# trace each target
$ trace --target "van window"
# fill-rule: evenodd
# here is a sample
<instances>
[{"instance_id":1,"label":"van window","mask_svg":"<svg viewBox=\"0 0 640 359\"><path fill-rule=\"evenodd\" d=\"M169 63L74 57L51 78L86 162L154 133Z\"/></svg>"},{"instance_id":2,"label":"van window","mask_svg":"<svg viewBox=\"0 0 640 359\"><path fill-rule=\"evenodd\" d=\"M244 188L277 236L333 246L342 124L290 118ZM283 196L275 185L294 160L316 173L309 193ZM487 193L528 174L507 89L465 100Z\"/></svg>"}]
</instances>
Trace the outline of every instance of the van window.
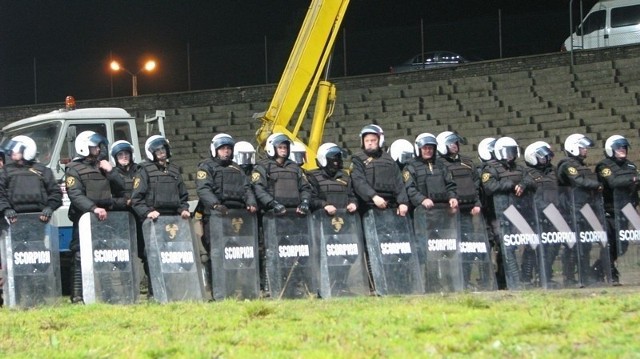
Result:
<instances>
[{"instance_id":1,"label":"van window","mask_svg":"<svg viewBox=\"0 0 640 359\"><path fill-rule=\"evenodd\" d=\"M592 13L587 16L576 32L577 35L586 35L599 30L603 30L605 27L606 14L606 10L600 10Z\"/></svg>"},{"instance_id":2,"label":"van window","mask_svg":"<svg viewBox=\"0 0 640 359\"><path fill-rule=\"evenodd\" d=\"M627 26L631 26L635 25L640 24L640 5L634 5L625 7L613 8L611 11L611 27L614 28Z\"/></svg>"}]
</instances>

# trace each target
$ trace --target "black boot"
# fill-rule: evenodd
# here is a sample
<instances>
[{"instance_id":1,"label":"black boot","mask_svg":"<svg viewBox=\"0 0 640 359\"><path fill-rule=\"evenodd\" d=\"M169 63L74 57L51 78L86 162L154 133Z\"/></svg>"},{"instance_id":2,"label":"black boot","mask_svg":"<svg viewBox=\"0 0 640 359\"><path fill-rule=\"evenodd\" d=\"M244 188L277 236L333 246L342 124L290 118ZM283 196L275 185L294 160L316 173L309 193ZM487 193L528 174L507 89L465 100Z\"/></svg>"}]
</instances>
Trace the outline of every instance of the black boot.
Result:
<instances>
[{"instance_id":1,"label":"black boot","mask_svg":"<svg viewBox=\"0 0 640 359\"><path fill-rule=\"evenodd\" d=\"M80 251L78 251L74 253L72 274L73 276L72 281L72 285L71 302L73 303L84 304L83 299L82 275Z\"/></svg>"}]
</instances>

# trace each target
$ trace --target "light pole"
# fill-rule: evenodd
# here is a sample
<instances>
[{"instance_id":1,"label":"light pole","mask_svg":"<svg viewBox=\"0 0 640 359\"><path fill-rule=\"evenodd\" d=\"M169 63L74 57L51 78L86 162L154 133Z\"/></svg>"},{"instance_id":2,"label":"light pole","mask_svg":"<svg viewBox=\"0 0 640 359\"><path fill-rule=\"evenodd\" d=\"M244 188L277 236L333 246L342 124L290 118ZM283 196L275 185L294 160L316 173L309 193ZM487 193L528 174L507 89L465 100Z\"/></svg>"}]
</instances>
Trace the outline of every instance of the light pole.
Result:
<instances>
[{"instance_id":1,"label":"light pole","mask_svg":"<svg viewBox=\"0 0 640 359\"><path fill-rule=\"evenodd\" d=\"M137 71L138 72L133 73L119 64L118 62L114 60L110 64L111 69L114 71L118 71L122 70L125 71L132 76L132 96L138 96L137 79L137 75L144 70L148 72L152 72L156 67L156 62L152 60L147 61L144 66Z\"/></svg>"}]
</instances>

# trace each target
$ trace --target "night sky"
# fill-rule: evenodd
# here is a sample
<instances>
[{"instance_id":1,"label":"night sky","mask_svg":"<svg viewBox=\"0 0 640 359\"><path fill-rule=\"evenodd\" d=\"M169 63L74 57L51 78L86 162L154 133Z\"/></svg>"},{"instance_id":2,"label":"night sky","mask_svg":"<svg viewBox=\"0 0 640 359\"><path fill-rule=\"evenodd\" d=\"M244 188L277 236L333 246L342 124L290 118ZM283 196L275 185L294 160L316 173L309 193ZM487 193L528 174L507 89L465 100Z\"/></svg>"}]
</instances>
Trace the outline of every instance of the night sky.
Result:
<instances>
[{"instance_id":1,"label":"night sky","mask_svg":"<svg viewBox=\"0 0 640 359\"><path fill-rule=\"evenodd\" d=\"M110 55L134 73L141 67L145 58L152 56L159 65L154 74L139 73L139 94L159 93L272 83L277 82L311 0L247 0L173 1L163 0L97 1L77 0L55 1L23 1L1 0L0 8L0 106L26 105L36 103L61 102L68 93L80 99L131 96L131 76L125 73L112 74L108 67ZM387 72L390 66L404 61L421 51L421 19L424 25L425 50L451 50L473 59L494 59L500 57L499 19L502 23L502 57L520 56L557 51L569 32L569 0L421 0L352 0L333 57L332 76L356 75ZM574 0L575 23L578 19L580 0ZM595 1L583 0L585 14Z\"/></svg>"}]
</instances>

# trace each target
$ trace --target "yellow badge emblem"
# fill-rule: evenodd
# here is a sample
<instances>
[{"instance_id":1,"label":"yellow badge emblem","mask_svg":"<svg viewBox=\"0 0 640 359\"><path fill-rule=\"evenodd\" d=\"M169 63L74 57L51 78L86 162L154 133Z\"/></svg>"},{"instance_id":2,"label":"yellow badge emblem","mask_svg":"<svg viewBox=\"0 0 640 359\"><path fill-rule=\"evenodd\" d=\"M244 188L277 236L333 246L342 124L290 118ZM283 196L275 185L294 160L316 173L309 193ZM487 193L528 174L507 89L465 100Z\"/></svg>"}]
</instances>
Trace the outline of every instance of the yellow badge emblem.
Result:
<instances>
[{"instance_id":1,"label":"yellow badge emblem","mask_svg":"<svg viewBox=\"0 0 640 359\"><path fill-rule=\"evenodd\" d=\"M165 227L165 231L168 233L169 239L174 239L176 236L179 229L178 225L174 223L175 224L167 224Z\"/></svg>"},{"instance_id":2,"label":"yellow badge emblem","mask_svg":"<svg viewBox=\"0 0 640 359\"><path fill-rule=\"evenodd\" d=\"M251 181L254 183L259 181L260 179L260 173L256 172L253 172L251 177Z\"/></svg>"},{"instance_id":3,"label":"yellow badge emblem","mask_svg":"<svg viewBox=\"0 0 640 359\"><path fill-rule=\"evenodd\" d=\"M611 175L612 173L610 169L608 168L604 168L603 170L602 168L601 174L603 177L607 177Z\"/></svg>"},{"instance_id":4,"label":"yellow badge emblem","mask_svg":"<svg viewBox=\"0 0 640 359\"><path fill-rule=\"evenodd\" d=\"M231 223L234 233L238 234L240 231L244 222L242 218L233 218Z\"/></svg>"},{"instance_id":5,"label":"yellow badge emblem","mask_svg":"<svg viewBox=\"0 0 640 359\"><path fill-rule=\"evenodd\" d=\"M344 222L343 218L339 217L334 217L331 221L331 223L334 229L334 232L339 232L342 228L344 224Z\"/></svg>"},{"instance_id":6,"label":"yellow badge emblem","mask_svg":"<svg viewBox=\"0 0 640 359\"><path fill-rule=\"evenodd\" d=\"M491 175L488 173L483 173L482 176L482 182L485 183L491 178Z\"/></svg>"},{"instance_id":7,"label":"yellow badge emblem","mask_svg":"<svg viewBox=\"0 0 640 359\"><path fill-rule=\"evenodd\" d=\"M407 170L403 171L403 179L405 183L409 181L410 177L410 175L409 171L405 171Z\"/></svg>"},{"instance_id":8,"label":"yellow badge emblem","mask_svg":"<svg viewBox=\"0 0 640 359\"><path fill-rule=\"evenodd\" d=\"M135 177L134 180L133 184L133 188L136 189L138 188L140 183L140 179L139 177Z\"/></svg>"},{"instance_id":9,"label":"yellow badge emblem","mask_svg":"<svg viewBox=\"0 0 640 359\"><path fill-rule=\"evenodd\" d=\"M75 178L73 177L67 177L66 180L66 186L69 187L73 187L75 184Z\"/></svg>"},{"instance_id":10,"label":"yellow badge emblem","mask_svg":"<svg viewBox=\"0 0 640 359\"><path fill-rule=\"evenodd\" d=\"M573 176L577 175L578 173L577 169L573 167L569 167L568 169L568 173Z\"/></svg>"},{"instance_id":11,"label":"yellow badge emblem","mask_svg":"<svg viewBox=\"0 0 640 359\"><path fill-rule=\"evenodd\" d=\"M196 174L197 179L201 180L207 178L207 172L202 170L198 170L200 171L197 171L197 176Z\"/></svg>"}]
</instances>

